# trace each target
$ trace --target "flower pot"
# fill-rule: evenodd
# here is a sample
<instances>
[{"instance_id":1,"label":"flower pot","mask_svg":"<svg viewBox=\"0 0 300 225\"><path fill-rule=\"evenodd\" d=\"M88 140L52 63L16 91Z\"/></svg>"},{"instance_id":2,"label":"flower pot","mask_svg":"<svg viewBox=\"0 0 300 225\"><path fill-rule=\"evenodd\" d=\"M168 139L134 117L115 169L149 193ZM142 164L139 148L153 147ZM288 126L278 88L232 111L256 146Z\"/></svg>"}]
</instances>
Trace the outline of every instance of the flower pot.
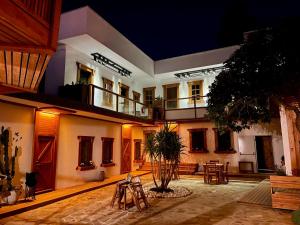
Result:
<instances>
[{"instance_id":1,"label":"flower pot","mask_svg":"<svg viewBox=\"0 0 300 225\"><path fill-rule=\"evenodd\" d=\"M20 196L22 191L21 192L21 187L20 189L16 189L16 190L9 191L10 193L10 195L6 197L3 198L2 202L11 205L15 204L18 200Z\"/></svg>"}]
</instances>

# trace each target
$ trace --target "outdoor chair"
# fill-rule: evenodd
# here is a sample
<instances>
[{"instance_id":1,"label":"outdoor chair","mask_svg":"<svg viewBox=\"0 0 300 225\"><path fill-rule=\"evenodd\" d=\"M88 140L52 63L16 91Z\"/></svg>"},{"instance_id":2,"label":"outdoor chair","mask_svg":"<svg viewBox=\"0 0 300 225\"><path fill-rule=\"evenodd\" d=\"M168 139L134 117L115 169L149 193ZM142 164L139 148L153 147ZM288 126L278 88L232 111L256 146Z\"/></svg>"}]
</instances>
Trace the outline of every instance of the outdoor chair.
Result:
<instances>
[{"instance_id":1,"label":"outdoor chair","mask_svg":"<svg viewBox=\"0 0 300 225\"><path fill-rule=\"evenodd\" d=\"M147 208L150 206L148 202L141 183L140 177L136 176L138 177L133 178L131 183L129 185L129 189L131 192L134 204L135 204L139 211L141 211L142 210L141 205L141 200L144 204L145 208Z\"/></svg>"},{"instance_id":2,"label":"outdoor chair","mask_svg":"<svg viewBox=\"0 0 300 225\"><path fill-rule=\"evenodd\" d=\"M127 179L121 181L117 183L114 195L113 196L111 203L111 207L113 207L116 200L118 200L118 208L120 209L122 204L124 209L126 209L127 205L127 191L128 189L130 193L132 198L132 202L135 204L139 211L141 211L142 210L141 205L141 199L144 203L146 209L150 206L145 195L141 182L140 177L133 177L129 174L128 173ZM123 203L122 203L122 199L123 199Z\"/></svg>"},{"instance_id":3,"label":"outdoor chair","mask_svg":"<svg viewBox=\"0 0 300 225\"><path fill-rule=\"evenodd\" d=\"M214 163L207 163L206 166L207 181L210 185L212 182L214 178L216 184L219 184L219 176L220 172L217 168L216 164Z\"/></svg>"},{"instance_id":4,"label":"outdoor chair","mask_svg":"<svg viewBox=\"0 0 300 225\"><path fill-rule=\"evenodd\" d=\"M222 178L225 183L228 183L229 181L229 173L228 175L229 164L231 163L227 162L225 168L226 169L222 171Z\"/></svg>"},{"instance_id":5,"label":"outdoor chair","mask_svg":"<svg viewBox=\"0 0 300 225\"><path fill-rule=\"evenodd\" d=\"M128 172L127 178L118 182L116 185L115 191L113 195L111 203L111 207L113 207L116 200L118 200L118 207L120 210L121 206L121 202L124 196L124 209L126 209L126 190L128 186L132 179L132 175L129 173Z\"/></svg>"}]
</instances>

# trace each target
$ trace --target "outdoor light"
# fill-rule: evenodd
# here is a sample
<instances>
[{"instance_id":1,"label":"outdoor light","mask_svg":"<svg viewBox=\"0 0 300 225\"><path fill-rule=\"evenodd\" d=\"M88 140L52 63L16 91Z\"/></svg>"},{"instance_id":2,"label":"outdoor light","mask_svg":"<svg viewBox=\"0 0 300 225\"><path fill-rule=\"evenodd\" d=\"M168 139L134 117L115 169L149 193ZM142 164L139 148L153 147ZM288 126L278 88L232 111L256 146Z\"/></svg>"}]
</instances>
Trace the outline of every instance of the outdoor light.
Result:
<instances>
[{"instance_id":1,"label":"outdoor light","mask_svg":"<svg viewBox=\"0 0 300 225\"><path fill-rule=\"evenodd\" d=\"M76 113L76 111L63 108L59 107L42 107L37 110L43 113L56 115L65 114L71 114Z\"/></svg>"}]
</instances>

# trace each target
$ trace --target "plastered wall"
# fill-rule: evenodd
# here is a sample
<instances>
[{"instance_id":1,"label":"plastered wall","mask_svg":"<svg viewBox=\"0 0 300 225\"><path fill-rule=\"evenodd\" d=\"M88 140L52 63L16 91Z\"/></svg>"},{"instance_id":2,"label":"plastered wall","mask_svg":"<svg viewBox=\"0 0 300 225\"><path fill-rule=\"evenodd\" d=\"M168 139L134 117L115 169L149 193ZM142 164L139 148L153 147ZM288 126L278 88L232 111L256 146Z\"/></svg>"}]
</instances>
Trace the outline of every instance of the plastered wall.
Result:
<instances>
[{"instance_id":1,"label":"plastered wall","mask_svg":"<svg viewBox=\"0 0 300 225\"><path fill-rule=\"evenodd\" d=\"M25 178L25 172L31 172L32 163L33 147L34 120L34 110L33 108L17 106L12 104L0 103L0 127L4 126L5 128L9 128L13 133L18 132L20 137L22 137L22 139L18 141L17 145L21 147L17 156L15 169L16 173L15 177L13 181L15 185L22 184L24 188ZM13 142L15 147L16 143Z\"/></svg>"},{"instance_id":2,"label":"plastered wall","mask_svg":"<svg viewBox=\"0 0 300 225\"><path fill-rule=\"evenodd\" d=\"M100 169L101 170L105 171L105 176L107 177L120 174L120 166L121 134L121 125L102 121L66 115L67 116L61 116L60 121L59 136L57 156L56 184L56 188L60 188L82 184L87 181L99 180ZM78 136L94 136L93 149L93 161L97 168L91 170L83 171L75 170L78 164L79 144ZM102 161L102 142L101 137L107 137L114 138L113 147L113 161L115 166L102 168L100 165Z\"/></svg>"}]
</instances>

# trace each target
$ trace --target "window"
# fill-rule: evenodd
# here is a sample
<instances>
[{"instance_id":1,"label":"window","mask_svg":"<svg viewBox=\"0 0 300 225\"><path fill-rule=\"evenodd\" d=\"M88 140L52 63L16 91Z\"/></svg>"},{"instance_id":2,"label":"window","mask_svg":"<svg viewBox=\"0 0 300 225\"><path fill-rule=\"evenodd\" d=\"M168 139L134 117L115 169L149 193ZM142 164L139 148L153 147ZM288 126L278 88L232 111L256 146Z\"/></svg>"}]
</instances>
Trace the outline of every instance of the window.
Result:
<instances>
[{"instance_id":1,"label":"window","mask_svg":"<svg viewBox=\"0 0 300 225\"><path fill-rule=\"evenodd\" d=\"M140 93L133 91L133 98L136 102L140 102Z\"/></svg>"},{"instance_id":2,"label":"window","mask_svg":"<svg viewBox=\"0 0 300 225\"><path fill-rule=\"evenodd\" d=\"M103 82L103 88L109 91L111 91L109 92L105 92L104 90L103 95L103 104L106 106L112 106L113 101L113 97L112 93L109 93L112 92L113 90L113 81L110 80L105 78L102 78Z\"/></svg>"},{"instance_id":3,"label":"window","mask_svg":"<svg viewBox=\"0 0 300 225\"><path fill-rule=\"evenodd\" d=\"M94 70L78 62L77 63L77 83L81 84L85 84L87 85L92 83L92 77L94 73Z\"/></svg>"},{"instance_id":4,"label":"window","mask_svg":"<svg viewBox=\"0 0 300 225\"><path fill-rule=\"evenodd\" d=\"M78 136L79 142L79 150L78 165L77 169L82 170L94 169L95 168L94 164L92 160L93 146L94 137L90 136Z\"/></svg>"},{"instance_id":5,"label":"window","mask_svg":"<svg viewBox=\"0 0 300 225\"><path fill-rule=\"evenodd\" d=\"M134 161L136 161L137 162L142 160L141 147L141 139L134 139Z\"/></svg>"},{"instance_id":6,"label":"window","mask_svg":"<svg viewBox=\"0 0 300 225\"><path fill-rule=\"evenodd\" d=\"M166 108L169 109L176 109L178 105L179 89L179 85L178 83L176 84L163 85L164 91L164 99L166 99Z\"/></svg>"},{"instance_id":7,"label":"window","mask_svg":"<svg viewBox=\"0 0 300 225\"><path fill-rule=\"evenodd\" d=\"M196 102L200 102L204 100L203 99L201 96L203 96L203 80L198 80L200 81L196 81L188 82L189 92L189 97L194 97L195 97L196 101ZM190 99L189 103L193 103L195 99L191 98Z\"/></svg>"},{"instance_id":8,"label":"window","mask_svg":"<svg viewBox=\"0 0 300 225\"><path fill-rule=\"evenodd\" d=\"M206 133L207 129L205 128L200 128L198 129L188 129L189 133L190 147L190 152L208 152L207 149L206 137Z\"/></svg>"},{"instance_id":9,"label":"window","mask_svg":"<svg viewBox=\"0 0 300 225\"><path fill-rule=\"evenodd\" d=\"M129 113L129 100L126 98L129 98L129 86L125 85L121 83L119 83L119 92L120 96L122 96L125 98L119 97L119 101L118 99L120 105L122 106L118 108L119 112Z\"/></svg>"},{"instance_id":10,"label":"window","mask_svg":"<svg viewBox=\"0 0 300 225\"><path fill-rule=\"evenodd\" d=\"M101 166L111 166L116 165L113 162L113 144L114 138L112 138L102 137L102 162Z\"/></svg>"},{"instance_id":11,"label":"window","mask_svg":"<svg viewBox=\"0 0 300 225\"><path fill-rule=\"evenodd\" d=\"M152 106L153 102L154 102L155 94L155 87L148 87L150 88L145 88L143 89L144 99L144 104L148 106Z\"/></svg>"},{"instance_id":12,"label":"window","mask_svg":"<svg viewBox=\"0 0 300 225\"><path fill-rule=\"evenodd\" d=\"M230 130L222 131L217 130L219 129L214 129L215 135L215 152L225 152L234 151L232 146L233 140L232 132Z\"/></svg>"}]
</instances>

